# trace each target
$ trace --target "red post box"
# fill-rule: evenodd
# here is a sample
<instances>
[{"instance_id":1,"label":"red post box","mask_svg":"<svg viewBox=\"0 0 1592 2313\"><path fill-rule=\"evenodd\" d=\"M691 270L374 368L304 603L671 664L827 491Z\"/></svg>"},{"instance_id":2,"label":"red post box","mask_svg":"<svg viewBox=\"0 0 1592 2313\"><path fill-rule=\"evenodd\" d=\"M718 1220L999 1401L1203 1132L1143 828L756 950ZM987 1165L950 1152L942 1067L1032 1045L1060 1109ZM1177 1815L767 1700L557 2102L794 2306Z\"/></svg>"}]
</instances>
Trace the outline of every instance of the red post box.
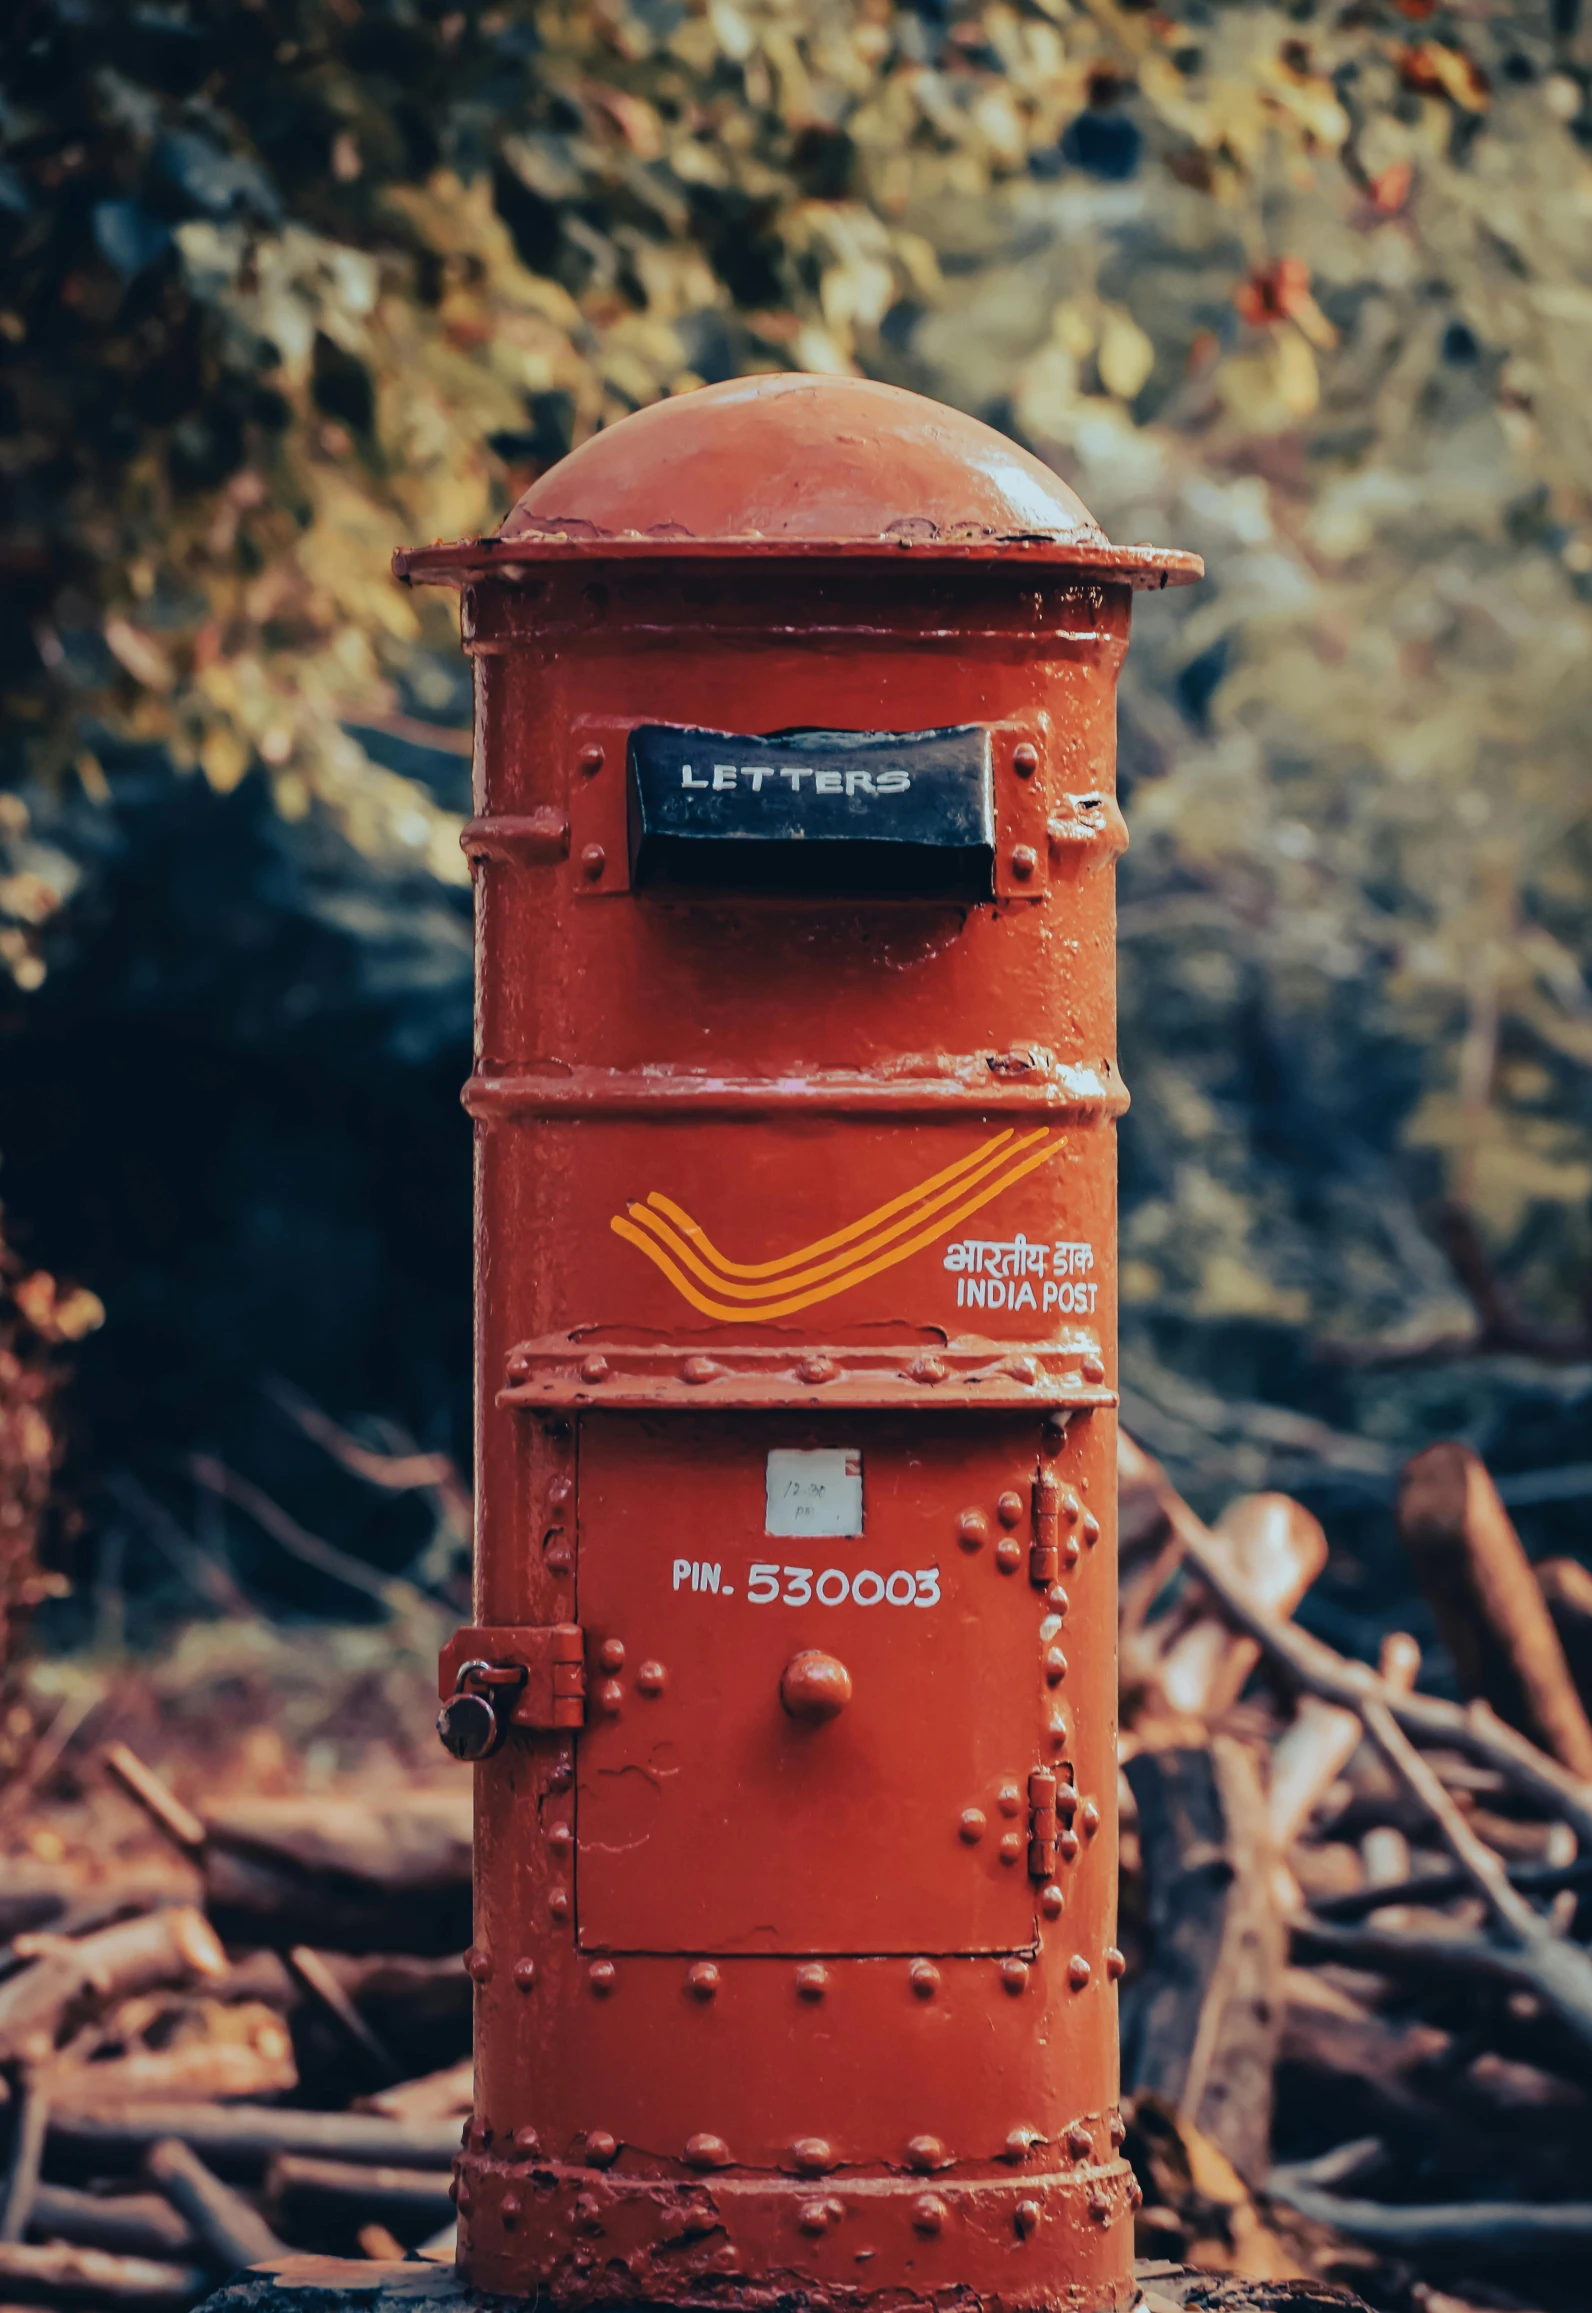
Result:
<instances>
[{"instance_id":1,"label":"red post box","mask_svg":"<svg viewBox=\"0 0 1592 2313\"><path fill-rule=\"evenodd\" d=\"M1075 496L1038 462L969 418L874 382L781 375L716 386L646 410L588 442L527 492L494 540L399 554L402 578L457 585L476 678L477 1059L478 1619L443 1655L444 1737L476 1767L476 2106L458 2167L461 2266L477 2287L569 2305L807 2300L893 2308L967 2290L1000 2307L1120 2308L1131 2302L1132 2186L1115 2101L1114 1123L1126 1099L1114 1065L1114 690L1134 589L1198 577L1193 556L1110 546Z\"/></svg>"}]
</instances>

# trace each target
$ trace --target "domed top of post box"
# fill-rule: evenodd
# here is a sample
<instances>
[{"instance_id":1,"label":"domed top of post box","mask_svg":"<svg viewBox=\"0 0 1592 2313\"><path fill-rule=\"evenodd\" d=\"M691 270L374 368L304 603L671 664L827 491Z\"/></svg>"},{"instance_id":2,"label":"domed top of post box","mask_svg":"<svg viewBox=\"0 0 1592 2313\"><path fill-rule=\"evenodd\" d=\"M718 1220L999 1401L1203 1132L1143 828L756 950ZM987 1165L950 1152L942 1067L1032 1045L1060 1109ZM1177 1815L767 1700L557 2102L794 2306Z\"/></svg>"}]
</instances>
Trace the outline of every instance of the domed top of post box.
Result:
<instances>
[{"instance_id":1,"label":"domed top of post box","mask_svg":"<svg viewBox=\"0 0 1592 2313\"><path fill-rule=\"evenodd\" d=\"M454 583L574 556L637 559L745 556L822 558L917 554L962 560L1022 558L1137 588L1189 583L1204 573L1198 556L1153 548L1112 546L1075 493L1037 458L967 414L895 387L863 378L781 373L728 381L656 403L593 436L536 481L513 508L496 538L401 551L394 558L395 573L410 582Z\"/></svg>"}]
</instances>

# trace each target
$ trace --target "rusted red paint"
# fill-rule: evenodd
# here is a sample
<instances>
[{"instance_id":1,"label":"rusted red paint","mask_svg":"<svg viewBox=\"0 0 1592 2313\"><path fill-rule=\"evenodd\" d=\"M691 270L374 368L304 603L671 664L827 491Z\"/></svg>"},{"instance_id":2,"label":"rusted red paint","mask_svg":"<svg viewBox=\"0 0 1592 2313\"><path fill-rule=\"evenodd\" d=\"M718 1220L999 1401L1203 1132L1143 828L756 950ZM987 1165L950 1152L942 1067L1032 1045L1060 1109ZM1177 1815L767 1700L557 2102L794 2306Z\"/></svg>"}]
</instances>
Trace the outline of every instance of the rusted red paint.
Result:
<instances>
[{"instance_id":1,"label":"rusted red paint","mask_svg":"<svg viewBox=\"0 0 1592 2313\"><path fill-rule=\"evenodd\" d=\"M1125 1102L1114 1064L1114 692L1133 587L1197 576L1193 558L1112 548L1056 478L971 420L862 381L773 378L707 390L626 421L543 478L492 542L398 556L402 576L459 583L476 675L477 1062L466 1097L478 1131L479 1510L475 1623L444 1656L444 1695L469 1663L524 1663L524 1683L468 1681L505 1711L506 1740L477 1767L476 2112L459 2164L461 2263L476 2286L562 2304L818 2301L892 2310L967 2291L998 2307L1124 2308L1132 2299L1130 2189L1115 2109L1114 1120ZM986 731L996 838L986 899L787 897L632 886L626 750L638 725L717 733Z\"/></svg>"}]
</instances>

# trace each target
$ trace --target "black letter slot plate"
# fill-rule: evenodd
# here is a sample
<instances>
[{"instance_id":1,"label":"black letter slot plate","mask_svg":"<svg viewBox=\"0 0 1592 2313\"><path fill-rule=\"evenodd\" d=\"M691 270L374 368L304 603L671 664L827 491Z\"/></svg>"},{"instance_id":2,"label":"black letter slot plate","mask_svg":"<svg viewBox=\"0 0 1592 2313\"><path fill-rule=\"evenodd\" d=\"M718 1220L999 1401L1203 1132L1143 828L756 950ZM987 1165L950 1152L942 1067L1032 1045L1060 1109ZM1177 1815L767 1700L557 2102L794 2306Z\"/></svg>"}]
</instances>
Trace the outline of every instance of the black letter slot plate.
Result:
<instances>
[{"instance_id":1,"label":"black letter slot plate","mask_svg":"<svg viewBox=\"0 0 1592 2313\"><path fill-rule=\"evenodd\" d=\"M993 891L994 839L990 741L986 730L972 725L908 733L799 730L760 736L647 724L633 730L629 744L630 853L633 884L788 894L990 899Z\"/></svg>"}]
</instances>

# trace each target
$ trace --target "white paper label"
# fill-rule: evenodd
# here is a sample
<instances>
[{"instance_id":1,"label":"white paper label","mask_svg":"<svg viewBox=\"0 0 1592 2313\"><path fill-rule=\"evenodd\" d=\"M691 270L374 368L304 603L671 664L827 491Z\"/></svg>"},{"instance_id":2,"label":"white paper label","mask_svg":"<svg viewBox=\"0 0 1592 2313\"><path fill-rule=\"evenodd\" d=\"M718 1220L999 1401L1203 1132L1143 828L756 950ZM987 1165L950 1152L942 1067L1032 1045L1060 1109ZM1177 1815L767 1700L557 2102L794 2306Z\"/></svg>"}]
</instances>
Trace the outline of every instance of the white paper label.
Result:
<instances>
[{"instance_id":1,"label":"white paper label","mask_svg":"<svg viewBox=\"0 0 1592 2313\"><path fill-rule=\"evenodd\" d=\"M862 1459L860 1451L844 1449L774 1449L768 1453L765 1531L772 1536L860 1537L863 1529Z\"/></svg>"}]
</instances>

